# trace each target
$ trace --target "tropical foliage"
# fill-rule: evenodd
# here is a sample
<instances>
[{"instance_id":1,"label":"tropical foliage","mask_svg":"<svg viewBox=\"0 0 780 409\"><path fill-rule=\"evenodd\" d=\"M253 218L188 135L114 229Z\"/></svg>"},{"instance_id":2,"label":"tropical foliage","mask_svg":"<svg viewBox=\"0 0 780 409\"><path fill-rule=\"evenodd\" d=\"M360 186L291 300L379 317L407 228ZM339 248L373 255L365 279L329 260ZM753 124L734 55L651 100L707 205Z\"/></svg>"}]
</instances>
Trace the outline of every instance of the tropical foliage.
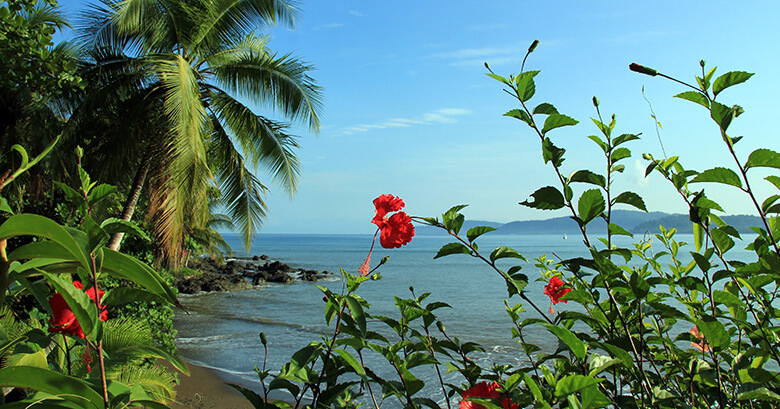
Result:
<instances>
[{"instance_id":1,"label":"tropical foliage","mask_svg":"<svg viewBox=\"0 0 780 409\"><path fill-rule=\"evenodd\" d=\"M369 302L358 295L359 287L380 276L365 264L356 275L342 271L345 288L340 295L322 287L326 302L325 317L333 333L300 349L276 374L261 366L257 371L264 384L260 393L237 387L257 408L306 407L445 407L505 409L531 408L775 408L780 401L777 291L780 278L779 194L760 198L753 189L755 170L780 170L780 153L762 147L744 155L736 149L741 138L729 135L729 126L745 111L738 105L723 104L724 91L751 78L751 73L733 71L718 75L703 62L693 85L635 63L629 68L635 72L670 79L689 89L675 96L701 105L715 124L713 144L721 143L734 160L731 167L720 165L700 172L684 168L678 156L659 159L645 153L646 174L660 173L688 207L695 238L691 245L677 240L673 228L624 248L615 236L634 236L611 220L612 210L621 205L647 211L645 202L637 192L617 191L612 185L625 169L624 162L633 155L627 145L639 135L617 132L616 116L602 117L599 100L593 97L595 116L590 119L599 135L587 136L594 143L603 171L564 168L566 150L555 141L555 130L579 123L550 104L531 102L537 93L534 79L541 71L525 71L525 59L520 74L503 77L488 69L488 75L501 83L519 106L504 115L521 121L539 142L544 163L549 166L560 184L538 188L521 205L541 210L564 209L578 225L589 256L556 261L543 256L534 261L538 280L546 283L544 293L550 297L549 313L527 296L528 275L523 272L525 257L514 248L500 247L486 251L478 246L479 237L496 229L476 226L463 233L463 205L452 207L439 218L411 217L417 222L441 228L453 238L434 257L465 255L484 261L488 269L504 278L508 294L506 307L521 363L492 362L482 367L484 347L452 337L435 313L447 303L426 301L430 293L417 294L411 287L412 298L395 297L397 317L371 315ZM724 184L750 199L762 224L753 228L756 236L746 247L752 252L750 259L735 260L730 252L742 236L715 213L725 211L704 189L710 183ZM402 207L404 202L388 194L377 199L377 220ZM382 233L406 241L412 237L379 222ZM605 237L595 237L588 228L600 222L608 226ZM533 330L547 332L552 343L531 342ZM270 391L289 392L287 401L267 402ZM780 178L773 174L762 177L780 190ZM387 364L365 366L368 360ZM539 43L531 44L526 59ZM263 348L269 347L261 333Z\"/></svg>"}]
</instances>

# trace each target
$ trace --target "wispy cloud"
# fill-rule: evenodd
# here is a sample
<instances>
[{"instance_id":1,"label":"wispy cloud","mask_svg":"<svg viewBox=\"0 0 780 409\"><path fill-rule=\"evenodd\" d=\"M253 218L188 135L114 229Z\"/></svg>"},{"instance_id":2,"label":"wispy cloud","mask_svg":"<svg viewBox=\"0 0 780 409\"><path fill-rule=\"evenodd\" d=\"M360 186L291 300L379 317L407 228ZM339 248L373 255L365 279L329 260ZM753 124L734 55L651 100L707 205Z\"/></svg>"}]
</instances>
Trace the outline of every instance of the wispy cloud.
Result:
<instances>
[{"instance_id":1,"label":"wispy cloud","mask_svg":"<svg viewBox=\"0 0 780 409\"><path fill-rule=\"evenodd\" d=\"M488 62L492 65L517 62L521 60L524 52L524 48L519 46L509 46L505 47L466 48L452 51L436 53L430 56L432 58L447 61L450 65L457 66L471 66L476 65L481 66L483 62Z\"/></svg>"},{"instance_id":2,"label":"wispy cloud","mask_svg":"<svg viewBox=\"0 0 780 409\"><path fill-rule=\"evenodd\" d=\"M315 28L315 30L330 29L338 28L344 26L344 24L340 22L334 22L332 23L326 24Z\"/></svg>"},{"instance_id":3,"label":"wispy cloud","mask_svg":"<svg viewBox=\"0 0 780 409\"><path fill-rule=\"evenodd\" d=\"M431 112L425 113L415 117L409 118L393 118L379 123L355 125L343 128L334 133L338 135L349 135L376 130L392 128L405 128L424 125L454 123L457 122L456 117L472 113L469 110L457 108L443 108Z\"/></svg>"},{"instance_id":4,"label":"wispy cloud","mask_svg":"<svg viewBox=\"0 0 780 409\"><path fill-rule=\"evenodd\" d=\"M364 14L359 12L355 10L350 10L349 9L348 14L358 17L362 17L366 16Z\"/></svg>"}]
</instances>

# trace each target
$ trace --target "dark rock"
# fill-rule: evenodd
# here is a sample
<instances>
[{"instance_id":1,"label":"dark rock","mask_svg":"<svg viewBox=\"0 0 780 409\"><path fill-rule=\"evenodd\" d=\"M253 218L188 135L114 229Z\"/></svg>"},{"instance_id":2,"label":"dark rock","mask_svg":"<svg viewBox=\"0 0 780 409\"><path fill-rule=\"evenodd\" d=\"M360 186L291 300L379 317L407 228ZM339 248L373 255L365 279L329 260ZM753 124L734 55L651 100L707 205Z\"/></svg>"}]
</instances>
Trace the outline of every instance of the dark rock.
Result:
<instances>
[{"instance_id":1,"label":"dark rock","mask_svg":"<svg viewBox=\"0 0 780 409\"><path fill-rule=\"evenodd\" d=\"M307 281L314 282L322 278L325 278L326 276L327 275L314 270L300 270L299 275L299 279L303 281Z\"/></svg>"},{"instance_id":2,"label":"dark rock","mask_svg":"<svg viewBox=\"0 0 780 409\"><path fill-rule=\"evenodd\" d=\"M241 275L228 275L213 273L204 273L199 275L186 278L182 278L174 280L173 285L180 293L187 294L196 294L202 291L233 291L251 289L252 285Z\"/></svg>"}]
</instances>

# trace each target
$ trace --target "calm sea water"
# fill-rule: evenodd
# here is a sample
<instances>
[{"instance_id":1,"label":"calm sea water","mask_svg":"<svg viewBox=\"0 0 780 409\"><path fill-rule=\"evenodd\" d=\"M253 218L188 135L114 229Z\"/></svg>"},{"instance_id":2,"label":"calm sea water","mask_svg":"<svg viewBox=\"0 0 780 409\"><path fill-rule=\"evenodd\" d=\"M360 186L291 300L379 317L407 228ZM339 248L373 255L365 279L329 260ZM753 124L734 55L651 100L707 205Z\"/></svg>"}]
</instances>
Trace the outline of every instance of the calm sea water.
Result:
<instances>
[{"instance_id":1,"label":"calm sea water","mask_svg":"<svg viewBox=\"0 0 780 409\"><path fill-rule=\"evenodd\" d=\"M269 352L267 369L278 370L294 352L333 330L325 324L323 294L313 283L296 282L288 285L272 284L245 291L226 293L212 293L180 297L188 313L177 312L174 324L178 331L177 343L181 355L192 362L215 369L228 380L259 390L253 367L263 365L263 349L258 336L261 331L267 335ZM383 279L364 283L359 292L371 305L371 314L398 317L393 296L412 298L408 287L413 286L416 294L432 293L426 301L444 301L453 308L436 310L450 335L481 344L487 351L480 359L484 363L517 363L524 359L522 352L511 338L511 321L505 311L506 286L500 276L481 261L465 255L455 255L433 260L439 248L452 240L445 236L416 236L410 244L400 249L386 250L377 245L372 256L373 266L384 256L390 256L390 261L379 269ZM338 292L342 287L339 268L355 272L368 253L372 235L272 235L260 235L247 255L243 250L236 235L225 236L238 256L265 254L298 268L325 270L335 274L317 283ZM546 254L551 258L553 253L563 259L587 255L586 250L580 239L555 235L518 235L504 236L488 234L479 239L480 250L488 255L496 246L507 245L521 252L532 264L521 263L530 281L526 294L545 312L549 307L549 298L543 294L544 282L535 281L541 274L533 264L533 258ZM529 341L554 347L558 344L542 329L529 334ZM742 249L747 244L738 244L731 254L735 258L750 258ZM692 242L692 236L678 235L677 240ZM526 304L528 317L540 315ZM557 304L556 309L574 308L565 304ZM509 304L520 302L519 297L513 297Z\"/></svg>"}]
</instances>

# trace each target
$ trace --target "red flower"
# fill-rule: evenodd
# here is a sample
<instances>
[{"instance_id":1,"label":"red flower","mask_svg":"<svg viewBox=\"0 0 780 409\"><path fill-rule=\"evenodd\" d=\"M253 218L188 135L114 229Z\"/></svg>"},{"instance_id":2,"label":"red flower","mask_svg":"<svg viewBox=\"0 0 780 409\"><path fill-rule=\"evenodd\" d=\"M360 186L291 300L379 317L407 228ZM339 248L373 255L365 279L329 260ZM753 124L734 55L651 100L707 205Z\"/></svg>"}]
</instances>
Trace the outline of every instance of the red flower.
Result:
<instances>
[{"instance_id":1,"label":"red flower","mask_svg":"<svg viewBox=\"0 0 780 409\"><path fill-rule=\"evenodd\" d=\"M697 326L695 326L688 332L701 341L700 343L691 342L691 346L696 347L699 351L704 352L709 352L710 348L703 334L700 333Z\"/></svg>"},{"instance_id":2,"label":"red flower","mask_svg":"<svg viewBox=\"0 0 780 409\"><path fill-rule=\"evenodd\" d=\"M552 304L556 304L560 302L567 303L567 300L561 300L560 298L564 295L573 290L569 288L560 288L565 284L558 276L553 276L549 282L545 287L544 293L550 297Z\"/></svg>"},{"instance_id":3,"label":"red flower","mask_svg":"<svg viewBox=\"0 0 780 409\"><path fill-rule=\"evenodd\" d=\"M489 384L485 380L476 384L472 387L464 391L461 395L463 399L472 397L477 398L499 399L501 395L498 391L499 385L495 382ZM462 400L460 403L460 409L485 409L485 407L470 401ZM505 397L502 401L503 407L506 409L517 409L518 405L510 402L508 398Z\"/></svg>"},{"instance_id":4,"label":"red flower","mask_svg":"<svg viewBox=\"0 0 780 409\"><path fill-rule=\"evenodd\" d=\"M410 242L414 234L414 227L411 222L411 217L404 212L398 211L405 206L403 200L390 194L382 194L373 201L376 214L372 221L381 230L380 243L384 248L398 248ZM388 217L386 215L390 212L398 212Z\"/></svg>"},{"instance_id":5,"label":"red flower","mask_svg":"<svg viewBox=\"0 0 780 409\"><path fill-rule=\"evenodd\" d=\"M382 194L373 201L375 208L376 215L372 221L375 224L381 228L386 218L384 217L389 213L398 211L403 208L405 204L402 199L399 198L390 194Z\"/></svg>"},{"instance_id":6,"label":"red flower","mask_svg":"<svg viewBox=\"0 0 780 409\"><path fill-rule=\"evenodd\" d=\"M561 300L560 298L564 295L573 290L569 288L560 288L565 284L558 276L553 276L545 287L544 293L550 297L551 301L550 308L549 310L550 314L554 314L553 305L562 302L567 303L567 300Z\"/></svg>"},{"instance_id":7,"label":"red flower","mask_svg":"<svg viewBox=\"0 0 780 409\"><path fill-rule=\"evenodd\" d=\"M404 212L398 212L389 217L386 221L384 226L381 228L380 243L384 248L398 248L410 242L415 233L410 216Z\"/></svg>"},{"instance_id":8,"label":"red flower","mask_svg":"<svg viewBox=\"0 0 780 409\"><path fill-rule=\"evenodd\" d=\"M49 332L56 332L80 338L85 338L85 335L73 312L60 293L55 293L49 300L53 315L50 319L50 325ZM93 287L84 292L95 302L95 288ZM103 307L100 314L100 320L103 321L107 320L108 316L107 310ZM82 283L74 280L73 285L79 289L83 289ZM102 298L104 293L103 291L98 291L97 296Z\"/></svg>"}]
</instances>

